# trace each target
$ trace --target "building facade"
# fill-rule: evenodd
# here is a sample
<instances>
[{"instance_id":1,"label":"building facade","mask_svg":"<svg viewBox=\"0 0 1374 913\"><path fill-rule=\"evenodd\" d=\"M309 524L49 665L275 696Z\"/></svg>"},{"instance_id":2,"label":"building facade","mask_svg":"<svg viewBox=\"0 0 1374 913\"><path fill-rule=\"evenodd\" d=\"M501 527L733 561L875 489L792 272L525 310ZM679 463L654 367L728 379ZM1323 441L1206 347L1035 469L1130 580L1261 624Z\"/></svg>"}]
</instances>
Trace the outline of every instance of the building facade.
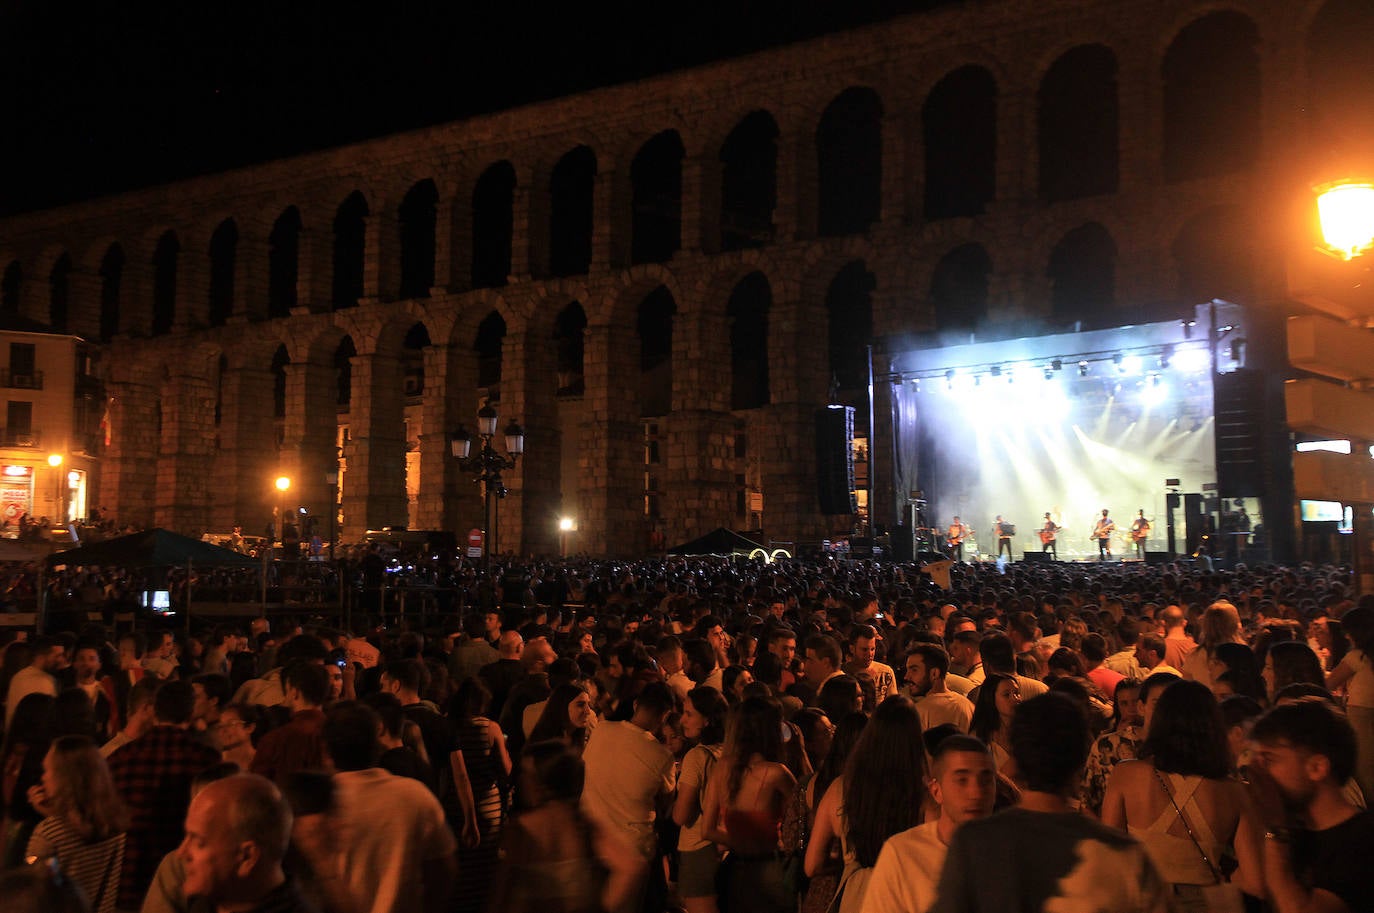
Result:
<instances>
[{"instance_id":1,"label":"building facade","mask_svg":"<svg viewBox=\"0 0 1374 913\"><path fill-rule=\"evenodd\" d=\"M448 435L487 401L526 428L526 454L507 476L498 549L550 553L560 548L559 517L575 519L567 550L628 555L725 525L796 543L850 530L854 518L820 512L815 410L833 401L856 405L856 449L871 456L872 520L885 526L905 513L893 477L885 384L889 352L955 340L1137 322L1142 311L1223 299L1283 312L1283 252L1300 232L1293 213L1317 163L1374 104L1365 67L1371 11L1363 0L1041 0L965 3L711 65L414 132L0 221L0 308L102 344L109 420L94 490L122 523L153 523L187 532L261 528L279 502L273 479L290 477L289 502L321 515L337 495L344 542L384 525L463 531L482 524L481 492L449 456Z\"/></svg>"}]
</instances>

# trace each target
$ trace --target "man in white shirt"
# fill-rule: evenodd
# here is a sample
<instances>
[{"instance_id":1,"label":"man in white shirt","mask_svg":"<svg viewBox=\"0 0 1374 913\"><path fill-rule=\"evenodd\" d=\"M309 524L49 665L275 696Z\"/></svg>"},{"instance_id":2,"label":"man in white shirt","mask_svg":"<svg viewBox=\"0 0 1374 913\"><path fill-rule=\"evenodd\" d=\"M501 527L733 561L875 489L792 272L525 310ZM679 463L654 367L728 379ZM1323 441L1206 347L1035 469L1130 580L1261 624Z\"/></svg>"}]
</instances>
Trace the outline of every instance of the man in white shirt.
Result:
<instances>
[{"instance_id":1,"label":"man in white shirt","mask_svg":"<svg viewBox=\"0 0 1374 913\"><path fill-rule=\"evenodd\" d=\"M933 751L932 774L929 780L931 796L941 808L938 818L892 836L884 845L869 881L864 900L864 913L926 913L933 904L949 840L962 823L991 815L996 795L994 765L988 749L978 739L965 735L952 735L943 740Z\"/></svg>"},{"instance_id":2,"label":"man in white shirt","mask_svg":"<svg viewBox=\"0 0 1374 913\"><path fill-rule=\"evenodd\" d=\"M907 657L905 679L915 700L923 731L928 731L936 726L946 723L953 724L960 732L967 733L970 727L974 706L967 698L950 690L945 683L949 662L948 654L938 645L916 642Z\"/></svg>"},{"instance_id":3,"label":"man in white shirt","mask_svg":"<svg viewBox=\"0 0 1374 913\"><path fill-rule=\"evenodd\" d=\"M5 711L7 720L13 715L20 701L29 694L39 693L56 697L58 693L57 683L52 673L58 669L64 655L64 649L54 638L39 635L30 642L31 658L30 664L16 672L11 679L6 697Z\"/></svg>"}]
</instances>

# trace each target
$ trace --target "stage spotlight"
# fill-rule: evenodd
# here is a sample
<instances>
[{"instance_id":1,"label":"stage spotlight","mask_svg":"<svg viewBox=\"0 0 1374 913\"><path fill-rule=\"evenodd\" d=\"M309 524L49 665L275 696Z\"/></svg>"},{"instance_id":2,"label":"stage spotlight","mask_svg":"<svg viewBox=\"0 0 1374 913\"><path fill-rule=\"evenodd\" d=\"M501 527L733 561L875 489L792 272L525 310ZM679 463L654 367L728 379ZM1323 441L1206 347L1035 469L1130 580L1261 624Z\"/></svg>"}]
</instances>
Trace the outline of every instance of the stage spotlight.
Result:
<instances>
[{"instance_id":1,"label":"stage spotlight","mask_svg":"<svg viewBox=\"0 0 1374 913\"><path fill-rule=\"evenodd\" d=\"M1210 364L1210 357L1206 349L1200 346L1191 346L1178 350L1171 362L1175 370L1186 373L1197 373L1207 370Z\"/></svg>"},{"instance_id":2,"label":"stage spotlight","mask_svg":"<svg viewBox=\"0 0 1374 913\"><path fill-rule=\"evenodd\" d=\"M1159 357L1159 366L1161 370L1168 369L1174 350L1173 346L1169 345L1164 348Z\"/></svg>"},{"instance_id":3,"label":"stage spotlight","mask_svg":"<svg viewBox=\"0 0 1374 913\"><path fill-rule=\"evenodd\" d=\"M1053 370L1050 366L1046 366L1043 373L1044 378L1047 382L1053 379Z\"/></svg>"},{"instance_id":4,"label":"stage spotlight","mask_svg":"<svg viewBox=\"0 0 1374 913\"><path fill-rule=\"evenodd\" d=\"M947 390L952 391L954 387L955 372L952 368L945 372L946 386Z\"/></svg>"},{"instance_id":5,"label":"stage spotlight","mask_svg":"<svg viewBox=\"0 0 1374 913\"><path fill-rule=\"evenodd\" d=\"M1141 358L1137 355L1132 354L1124 356L1118 364L1118 368L1123 375L1128 376L1133 376L1141 373Z\"/></svg>"},{"instance_id":6,"label":"stage spotlight","mask_svg":"<svg viewBox=\"0 0 1374 913\"><path fill-rule=\"evenodd\" d=\"M1058 358L1056 358L1051 361L1050 366L1053 371L1057 372L1061 370L1063 365L1062 360Z\"/></svg>"},{"instance_id":7,"label":"stage spotlight","mask_svg":"<svg viewBox=\"0 0 1374 913\"><path fill-rule=\"evenodd\" d=\"M1086 377L1089 373L1090 367L1088 361L1084 360L1078 361L1078 372L1080 377Z\"/></svg>"},{"instance_id":8,"label":"stage spotlight","mask_svg":"<svg viewBox=\"0 0 1374 913\"><path fill-rule=\"evenodd\" d=\"M1169 388L1158 374L1151 374L1142 388L1141 393L1141 400L1148 406L1158 405L1164 402L1169 394Z\"/></svg>"}]
</instances>

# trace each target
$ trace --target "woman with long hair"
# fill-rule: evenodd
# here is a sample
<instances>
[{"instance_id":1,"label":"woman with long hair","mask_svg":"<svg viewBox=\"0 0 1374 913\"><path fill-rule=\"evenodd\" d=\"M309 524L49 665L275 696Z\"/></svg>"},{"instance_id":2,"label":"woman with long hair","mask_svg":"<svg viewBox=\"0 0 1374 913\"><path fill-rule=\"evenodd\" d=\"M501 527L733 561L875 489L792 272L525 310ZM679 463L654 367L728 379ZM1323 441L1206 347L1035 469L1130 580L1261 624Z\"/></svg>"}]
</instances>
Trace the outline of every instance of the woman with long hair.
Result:
<instances>
[{"instance_id":1,"label":"woman with long hair","mask_svg":"<svg viewBox=\"0 0 1374 913\"><path fill-rule=\"evenodd\" d=\"M1244 644L1241 621L1238 609L1228 601L1220 600L1211 604L1202 614L1199 626L1198 648L1191 651L1185 659L1180 669L1185 679L1199 681L1210 688L1216 677L1221 671L1214 664L1218 648L1226 644Z\"/></svg>"},{"instance_id":2,"label":"woman with long hair","mask_svg":"<svg viewBox=\"0 0 1374 913\"><path fill-rule=\"evenodd\" d=\"M1243 784L1229 777L1231 768L1225 724L1213 693L1200 682L1176 681L1163 689L1154 705L1138 758L1121 762L1112 772L1101 812L1104 824L1126 830L1140 839L1159 871L1172 881L1182 906L1201 902L1201 888L1221 881L1221 856L1232 845L1240 864L1230 881L1254 896L1263 896L1260 836Z\"/></svg>"},{"instance_id":3,"label":"woman with long hair","mask_svg":"<svg viewBox=\"0 0 1374 913\"><path fill-rule=\"evenodd\" d=\"M743 692L746 687L754 682L753 674L748 667L741 665L732 665L723 670L722 677L722 691L728 702L732 705L739 703L743 698Z\"/></svg>"},{"instance_id":4,"label":"woman with long hair","mask_svg":"<svg viewBox=\"0 0 1374 913\"><path fill-rule=\"evenodd\" d=\"M1320 660L1312 649L1303 641L1280 641L1271 644L1267 650L1261 675L1267 688L1270 701L1286 686L1296 683L1307 683L1326 687L1327 679Z\"/></svg>"},{"instance_id":5,"label":"woman with long hair","mask_svg":"<svg viewBox=\"0 0 1374 913\"><path fill-rule=\"evenodd\" d=\"M92 913L113 913L129 821L127 809L115 789L105 761L90 738L78 735L66 735L54 740L44 759L42 781L29 789L29 802L45 816L29 838L26 855L39 858L55 856L64 873L79 885L90 900Z\"/></svg>"},{"instance_id":6,"label":"woman with long hair","mask_svg":"<svg viewBox=\"0 0 1374 913\"><path fill-rule=\"evenodd\" d=\"M722 755L729 705L719 691L708 686L699 686L686 693L681 719L683 737L695 743L684 755L678 780L678 790L671 817L680 829L678 838L679 864L678 890L688 913L714 913L718 908L715 887L718 858L714 844L703 835L702 814L706 789L711 773Z\"/></svg>"},{"instance_id":7,"label":"woman with long hair","mask_svg":"<svg viewBox=\"0 0 1374 913\"><path fill-rule=\"evenodd\" d=\"M796 902L784 889L782 864L779 855L779 830L787 798L795 787L795 778L783 762L783 715L778 701L752 696L730 709L722 760L715 765L708 782L702 817L702 837L728 847L731 853L724 894L726 909L790 913Z\"/></svg>"},{"instance_id":8,"label":"woman with long hair","mask_svg":"<svg viewBox=\"0 0 1374 913\"><path fill-rule=\"evenodd\" d=\"M459 845L459 869L467 874L459 881L454 908L462 913L478 913L485 908L491 875L497 859L501 829L505 815L504 788L510 777L511 763L504 736L497 723L484 716L492 696L479 677L469 677L460 684L448 704L448 716L454 739L454 745L461 753L469 784L478 825L478 840L475 846Z\"/></svg>"},{"instance_id":9,"label":"woman with long hair","mask_svg":"<svg viewBox=\"0 0 1374 913\"><path fill-rule=\"evenodd\" d=\"M1016 678L1005 673L987 672L984 682L980 685L970 726L970 733L988 745L992 751L998 772L1012 780L1016 779L1017 774L1008 739L1011 719L1021 700L1019 684Z\"/></svg>"},{"instance_id":10,"label":"woman with long hair","mask_svg":"<svg viewBox=\"0 0 1374 913\"><path fill-rule=\"evenodd\" d=\"M532 730L527 744L555 739L564 741L579 757L586 744L595 721L595 716L592 697L584 686L576 683L567 683L554 688L540 716Z\"/></svg>"},{"instance_id":11,"label":"woman with long hair","mask_svg":"<svg viewBox=\"0 0 1374 913\"><path fill-rule=\"evenodd\" d=\"M834 729L829 735L829 749L814 765L814 773L799 780L793 798L789 803L783 826L783 850L789 853L800 851L804 854L815 837L813 830L817 808L832 783L839 778L869 718L861 712L850 712L835 724L825 723ZM800 913L824 913L836 893L844 867L843 850L837 837L832 836L823 849L825 860L818 871L810 876L801 899Z\"/></svg>"},{"instance_id":12,"label":"woman with long hair","mask_svg":"<svg viewBox=\"0 0 1374 913\"><path fill-rule=\"evenodd\" d=\"M843 848L844 868L832 906L843 913L862 911L867 882L884 842L893 835L921 823L928 799L925 783L925 756L920 721L913 701L898 694L883 701L875 711L847 758L843 774L829 785L816 811L815 823L807 849L805 867L808 876L820 872L825 863L830 839L838 835Z\"/></svg>"},{"instance_id":13,"label":"woman with long hair","mask_svg":"<svg viewBox=\"0 0 1374 913\"><path fill-rule=\"evenodd\" d=\"M51 695L36 693L27 695L9 710L3 745L0 749L0 809L3 813L3 855L0 859L0 869L21 862L29 836L44 815L32 806L28 798L29 789L41 781L44 759L54 735L56 699Z\"/></svg>"}]
</instances>

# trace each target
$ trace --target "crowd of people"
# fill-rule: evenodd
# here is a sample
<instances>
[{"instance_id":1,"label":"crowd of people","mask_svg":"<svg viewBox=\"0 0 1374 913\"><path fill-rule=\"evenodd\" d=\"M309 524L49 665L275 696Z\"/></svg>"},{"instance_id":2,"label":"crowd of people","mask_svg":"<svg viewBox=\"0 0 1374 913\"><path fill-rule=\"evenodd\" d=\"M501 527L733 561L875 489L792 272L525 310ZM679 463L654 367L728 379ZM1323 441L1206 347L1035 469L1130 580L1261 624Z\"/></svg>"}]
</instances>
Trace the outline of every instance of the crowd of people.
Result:
<instances>
[{"instance_id":1,"label":"crowd of people","mask_svg":"<svg viewBox=\"0 0 1374 913\"><path fill-rule=\"evenodd\" d=\"M1177 566L956 565L945 589L911 565L844 561L756 563L703 558L626 562L581 561L452 569L466 595L431 627L258 619L185 633L152 629L118 633L89 622L71 631L0 634L4 733L0 756L4 826L0 910L437 912L442 911L841 911L1338 911L1374 911L1374 814L1364 809L1374 778L1374 597L1355 597L1349 570L1325 567L1203 570Z\"/></svg>"}]
</instances>

